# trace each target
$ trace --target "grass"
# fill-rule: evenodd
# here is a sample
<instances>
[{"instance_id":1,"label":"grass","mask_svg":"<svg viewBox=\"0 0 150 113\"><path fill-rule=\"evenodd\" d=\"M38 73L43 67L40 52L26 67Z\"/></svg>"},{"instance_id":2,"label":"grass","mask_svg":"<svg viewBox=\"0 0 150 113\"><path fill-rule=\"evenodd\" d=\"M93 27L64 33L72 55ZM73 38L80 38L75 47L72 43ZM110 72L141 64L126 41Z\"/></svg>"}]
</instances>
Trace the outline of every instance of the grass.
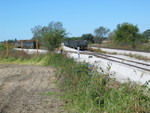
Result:
<instances>
[{"instance_id":1,"label":"grass","mask_svg":"<svg viewBox=\"0 0 150 113\"><path fill-rule=\"evenodd\" d=\"M57 75L57 76L60 80L61 78L60 85L64 93L63 98L67 104L66 105L67 110L71 113L99 113L103 112L112 113L121 113L119 112L126 113L137 112L146 113L150 111L149 104L150 106L149 90L145 90L144 87L148 87L145 85L141 86L135 83L130 82L122 84L116 85L116 81L113 81L115 80L109 78L109 75L105 74L105 75L100 74L96 71L88 66L88 64L82 63L76 63L74 60L61 55L62 54L53 54L47 63L47 65L50 65L56 67L59 71Z\"/></svg>"},{"instance_id":2,"label":"grass","mask_svg":"<svg viewBox=\"0 0 150 113\"><path fill-rule=\"evenodd\" d=\"M114 52L111 52L103 51L99 48L100 49L92 48L88 48L89 51L94 52L107 54L111 54L116 55L118 53Z\"/></svg>"},{"instance_id":3,"label":"grass","mask_svg":"<svg viewBox=\"0 0 150 113\"><path fill-rule=\"evenodd\" d=\"M101 48L99 47L110 48L122 49L131 50L136 50L145 51L149 51L150 53L150 41L146 43L136 44L139 45L135 47L137 48L133 49L131 45L123 45L115 44L115 42L111 41L105 41L101 44L92 44L88 46L96 47Z\"/></svg>"},{"instance_id":4,"label":"grass","mask_svg":"<svg viewBox=\"0 0 150 113\"><path fill-rule=\"evenodd\" d=\"M0 60L0 64L6 63L4 64L8 63L11 64L9 63L14 64L23 64L36 65L43 65L44 63L44 58L46 57L41 58L43 57L41 55L40 57L35 55L36 56L32 56L32 58L26 58L18 57L20 58L12 57L1 57Z\"/></svg>"},{"instance_id":5,"label":"grass","mask_svg":"<svg viewBox=\"0 0 150 113\"><path fill-rule=\"evenodd\" d=\"M18 63L40 65L51 66L57 68L57 75L58 80L53 82L59 85L57 86L60 87L63 95L62 94L62 98L66 103L66 109L67 109L69 113L148 113L150 110L150 106L149 108L150 102L149 91L150 91L147 86L148 83L142 86L135 83L129 82L121 84L110 78L108 74L99 74L97 71L90 67L88 67L88 64L84 63L79 63L75 62L73 58L67 58L67 56L65 55L60 54L50 53L46 55L28 55L24 53L16 53L14 52L9 56L2 55L0 59L1 63ZM46 92L48 93L44 93L44 95L55 95L55 93L51 92Z\"/></svg>"},{"instance_id":6,"label":"grass","mask_svg":"<svg viewBox=\"0 0 150 113\"><path fill-rule=\"evenodd\" d=\"M129 53L131 54L124 54L122 55L128 56L132 58L136 58L137 59L146 61L150 61L150 58L149 58L145 56L133 54Z\"/></svg>"},{"instance_id":7,"label":"grass","mask_svg":"<svg viewBox=\"0 0 150 113\"><path fill-rule=\"evenodd\" d=\"M22 64L37 65L44 65L45 61L46 60L48 55L36 55L38 54L30 55L28 54L23 51L19 51L13 50L11 47L9 50L9 54L7 57L6 52L5 48L4 50L0 52L0 64L6 63L17 64Z\"/></svg>"},{"instance_id":8,"label":"grass","mask_svg":"<svg viewBox=\"0 0 150 113\"><path fill-rule=\"evenodd\" d=\"M127 54L123 53L125 54L120 54L121 55L130 56L128 57L134 58L139 60L150 61L150 58L149 58L145 56L133 54L129 53L131 54ZM101 53L108 54L110 54L115 55L120 53L113 52L109 52L103 51L101 49L89 48L88 49L89 51Z\"/></svg>"},{"instance_id":9,"label":"grass","mask_svg":"<svg viewBox=\"0 0 150 113\"><path fill-rule=\"evenodd\" d=\"M0 44L0 51L2 51L6 49L5 45L4 44Z\"/></svg>"},{"instance_id":10,"label":"grass","mask_svg":"<svg viewBox=\"0 0 150 113\"><path fill-rule=\"evenodd\" d=\"M56 93L54 92L45 92L47 93L42 93L42 95L49 96L56 95Z\"/></svg>"}]
</instances>

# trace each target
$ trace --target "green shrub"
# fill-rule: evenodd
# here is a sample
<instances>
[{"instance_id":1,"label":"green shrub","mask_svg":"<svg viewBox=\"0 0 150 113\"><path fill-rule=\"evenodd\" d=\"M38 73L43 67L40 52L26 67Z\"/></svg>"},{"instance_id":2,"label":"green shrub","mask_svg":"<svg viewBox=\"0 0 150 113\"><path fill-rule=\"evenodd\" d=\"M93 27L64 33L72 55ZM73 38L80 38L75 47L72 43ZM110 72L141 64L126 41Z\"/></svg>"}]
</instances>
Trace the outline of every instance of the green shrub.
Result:
<instances>
[{"instance_id":1,"label":"green shrub","mask_svg":"<svg viewBox=\"0 0 150 113\"><path fill-rule=\"evenodd\" d=\"M6 46L4 44L0 44L0 51L2 51L6 50Z\"/></svg>"},{"instance_id":2,"label":"green shrub","mask_svg":"<svg viewBox=\"0 0 150 113\"><path fill-rule=\"evenodd\" d=\"M87 64L83 63L76 63L75 61L59 54L58 56L54 58L55 60L60 61L62 62L60 63L56 63L59 68L60 72L60 75L63 79L61 86L64 92L63 98L66 102L67 104L66 105L69 112L74 113L98 113L102 112L117 113L124 112L122 113L140 112L142 113L147 112L150 110L148 106L150 101L150 99L147 90L143 90L142 86L130 82L122 84L118 85L120 86L115 86L116 81L113 81L115 80L109 78L109 75L104 75L100 74L96 71L95 70L90 68ZM58 59L60 58L61 60Z\"/></svg>"}]
</instances>

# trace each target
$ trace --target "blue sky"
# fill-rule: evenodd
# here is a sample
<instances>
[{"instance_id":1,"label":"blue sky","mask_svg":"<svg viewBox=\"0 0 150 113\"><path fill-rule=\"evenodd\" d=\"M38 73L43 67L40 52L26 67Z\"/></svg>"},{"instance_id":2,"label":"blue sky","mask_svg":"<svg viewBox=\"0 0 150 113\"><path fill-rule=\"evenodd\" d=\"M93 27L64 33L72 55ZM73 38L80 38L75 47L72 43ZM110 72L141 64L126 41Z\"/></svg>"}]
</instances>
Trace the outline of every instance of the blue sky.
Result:
<instances>
[{"instance_id":1,"label":"blue sky","mask_svg":"<svg viewBox=\"0 0 150 113\"><path fill-rule=\"evenodd\" d=\"M103 26L110 29L111 31L115 30L117 25L122 23L124 22L128 22L138 26L141 32L146 31L144 30L150 29L150 0L0 0L0 41L17 38L18 40L21 39L31 39L33 34L32 35L31 28L34 28L34 26L39 25L46 26L49 22L54 21L58 21L62 22L64 27L69 34L70 32L69 36L81 36L82 34L89 33L94 33L94 29L99 28L97 27Z\"/></svg>"}]
</instances>

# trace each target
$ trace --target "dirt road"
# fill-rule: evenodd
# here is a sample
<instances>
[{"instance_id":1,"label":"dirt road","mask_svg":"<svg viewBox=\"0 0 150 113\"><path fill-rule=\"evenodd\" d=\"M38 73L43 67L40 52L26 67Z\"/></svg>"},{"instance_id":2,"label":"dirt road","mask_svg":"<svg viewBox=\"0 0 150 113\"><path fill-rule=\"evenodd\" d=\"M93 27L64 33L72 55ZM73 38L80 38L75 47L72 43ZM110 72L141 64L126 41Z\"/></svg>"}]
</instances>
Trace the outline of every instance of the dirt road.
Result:
<instances>
[{"instance_id":1,"label":"dirt road","mask_svg":"<svg viewBox=\"0 0 150 113\"><path fill-rule=\"evenodd\" d=\"M55 71L53 68L47 67L38 66L18 65L11 65L5 64L7 65L0 65L0 113L64 113L63 107L63 103L61 99L59 99L59 96L60 92L55 82L56 82L55 77Z\"/></svg>"}]
</instances>

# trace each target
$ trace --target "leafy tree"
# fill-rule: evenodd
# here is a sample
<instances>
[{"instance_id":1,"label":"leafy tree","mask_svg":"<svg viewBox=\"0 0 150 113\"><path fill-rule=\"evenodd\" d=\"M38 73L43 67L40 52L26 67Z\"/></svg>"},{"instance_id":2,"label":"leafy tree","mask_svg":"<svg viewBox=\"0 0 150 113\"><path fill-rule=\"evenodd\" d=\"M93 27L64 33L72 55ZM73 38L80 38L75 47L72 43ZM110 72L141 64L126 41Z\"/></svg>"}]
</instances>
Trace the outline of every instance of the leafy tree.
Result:
<instances>
[{"instance_id":1,"label":"leafy tree","mask_svg":"<svg viewBox=\"0 0 150 113\"><path fill-rule=\"evenodd\" d=\"M66 34L66 32L64 28L63 27L62 23L60 22L54 22L56 23L52 22L45 28L47 28L47 32L46 30L43 35L44 35L43 40L44 38L45 43L47 46L49 50L54 50L56 48L60 47L61 43L63 40L63 38Z\"/></svg>"},{"instance_id":2,"label":"leafy tree","mask_svg":"<svg viewBox=\"0 0 150 113\"><path fill-rule=\"evenodd\" d=\"M15 38L14 41L15 43L17 40L17 38Z\"/></svg>"},{"instance_id":3,"label":"leafy tree","mask_svg":"<svg viewBox=\"0 0 150 113\"><path fill-rule=\"evenodd\" d=\"M40 25L36 26L33 28L31 30L33 34L33 38L31 39L36 40L37 39L38 40L40 45L44 45L42 43L42 32L43 34L42 29L44 28Z\"/></svg>"},{"instance_id":4,"label":"leafy tree","mask_svg":"<svg viewBox=\"0 0 150 113\"><path fill-rule=\"evenodd\" d=\"M32 30L31 28L33 35L33 39L39 39L41 42L42 43L50 50L54 50L54 49L59 47L60 46L62 41L63 41L64 36L66 36L66 32L64 28L63 27L62 23L60 22L51 22L47 25L49 26L43 26L45 27L39 26L35 26Z\"/></svg>"},{"instance_id":5,"label":"leafy tree","mask_svg":"<svg viewBox=\"0 0 150 113\"><path fill-rule=\"evenodd\" d=\"M103 26L102 26L98 28L94 30L96 31L94 31L96 36L99 37L103 37L107 35L110 30L106 28L105 29Z\"/></svg>"},{"instance_id":6,"label":"leafy tree","mask_svg":"<svg viewBox=\"0 0 150 113\"><path fill-rule=\"evenodd\" d=\"M86 40L91 43L95 42L94 41L93 38L95 37L91 34L83 34L81 37L81 39Z\"/></svg>"},{"instance_id":7,"label":"leafy tree","mask_svg":"<svg viewBox=\"0 0 150 113\"><path fill-rule=\"evenodd\" d=\"M115 37L116 36L115 31L111 32L110 32L108 36L109 40L113 40Z\"/></svg>"},{"instance_id":8,"label":"leafy tree","mask_svg":"<svg viewBox=\"0 0 150 113\"><path fill-rule=\"evenodd\" d=\"M64 41L65 39L65 41L72 40L81 40L81 37L65 37Z\"/></svg>"},{"instance_id":9,"label":"leafy tree","mask_svg":"<svg viewBox=\"0 0 150 113\"><path fill-rule=\"evenodd\" d=\"M104 39L108 34L110 30L102 26L94 30L95 35L95 39L98 40L99 40L99 42L103 42L101 41L104 40ZM100 39L98 39L98 38L99 38Z\"/></svg>"},{"instance_id":10,"label":"leafy tree","mask_svg":"<svg viewBox=\"0 0 150 113\"><path fill-rule=\"evenodd\" d=\"M36 26L33 28L31 30L33 34L33 39L36 39L41 38L42 34L42 29L43 27L39 25L37 26Z\"/></svg>"},{"instance_id":11,"label":"leafy tree","mask_svg":"<svg viewBox=\"0 0 150 113\"><path fill-rule=\"evenodd\" d=\"M144 37L146 38L150 38L150 29L147 29L147 30L143 32Z\"/></svg>"},{"instance_id":12,"label":"leafy tree","mask_svg":"<svg viewBox=\"0 0 150 113\"><path fill-rule=\"evenodd\" d=\"M115 36L115 41L121 44L126 44L131 45L134 50L136 46L136 45L141 39L141 35L139 34L139 30L137 26L132 24L126 23L122 23L124 24L120 24L117 26L117 30L115 31L116 37Z\"/></svg>"}]
</instances>

